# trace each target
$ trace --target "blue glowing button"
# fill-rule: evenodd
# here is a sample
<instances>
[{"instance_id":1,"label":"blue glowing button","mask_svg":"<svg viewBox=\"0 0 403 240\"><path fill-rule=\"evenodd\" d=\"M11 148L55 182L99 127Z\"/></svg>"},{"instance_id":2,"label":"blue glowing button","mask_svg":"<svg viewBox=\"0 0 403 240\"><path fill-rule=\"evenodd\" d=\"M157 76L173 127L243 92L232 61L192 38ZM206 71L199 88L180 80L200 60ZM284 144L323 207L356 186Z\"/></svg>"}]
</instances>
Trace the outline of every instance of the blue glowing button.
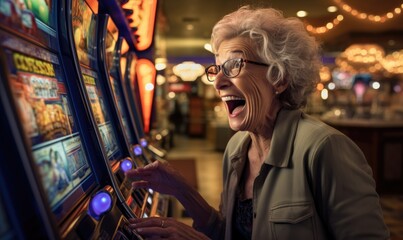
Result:
<instances>
[{"instance_id":1,"label":"blue glowing button","mask_svg":"<svg viewBox=\"0 0 403 240\"><path fill-rule=\"evenodd\" d=\"M106 213L109 212L112 207L113 201L111 196L109 192L103 191L99 191L101 192L96 193L92 198L89 205L89 214L94 218L98 220Z\"/></svg>"},{"instance_id":2,"label":"blue glowing button","mask_svg":"<svg viewBox=\"0 0 403 240\"><path fill-rule=\"evenodd\" d=\"M133 168L133 163L130 158L125 158L125 159L121 161L120 166L121 170L124 172L125 172Z\"/></svg>"},{"instance_id":3,"label":"blue glowing button","mask_svg":"<svg viewBox=\"0 0 403 240\"><path fill-rule=\"evenodd\" d=\"M140 143L142 147L147 147L148 143L146 139L142 138L141 140L140 138Z\"/></svg>"},{"instance_id":4,"label":"blue glowing button","mask_svg":"<svg viewBox=\"0 0 403 240\"><path fill-rule=\"evenodd\" d=\"M136 145L134 146L133 147L133 151L135 155L135 156L139 156L142 155L142 149L140 145Z\"/></svg>"}]
</instances>

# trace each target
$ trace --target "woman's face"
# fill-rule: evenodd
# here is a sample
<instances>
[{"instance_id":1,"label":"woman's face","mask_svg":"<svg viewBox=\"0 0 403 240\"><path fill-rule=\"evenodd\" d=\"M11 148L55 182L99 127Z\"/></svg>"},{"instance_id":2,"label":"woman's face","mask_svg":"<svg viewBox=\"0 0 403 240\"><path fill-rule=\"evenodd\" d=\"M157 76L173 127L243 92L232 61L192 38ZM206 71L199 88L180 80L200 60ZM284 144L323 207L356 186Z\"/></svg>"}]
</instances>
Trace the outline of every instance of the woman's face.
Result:
<instances>
[{"instance_id":1,"label":"woman's face","mask_svg":"<svg viewBox=\"0 0 403 240\"><path fill-rule=\"evenodd\" d=\"M250 63L244 63L238 76L233 78L229 78L223 74L222 70L217 74L214 85L219 95L226 106L230 127L235 131L248 131L258 133L270 126L272 120L276 113L273 111L277 108L272 108L273 100L275 104L279 104L277 98L275 98L275 91L273 87L266 78L267 67ZM224 41L220 44L216 58L216 65L223 65L227 60L238 58L254 61L261 62L255 52L252 42L246 38L237 37L229 40Z\"/></svg>"}]
</instances>

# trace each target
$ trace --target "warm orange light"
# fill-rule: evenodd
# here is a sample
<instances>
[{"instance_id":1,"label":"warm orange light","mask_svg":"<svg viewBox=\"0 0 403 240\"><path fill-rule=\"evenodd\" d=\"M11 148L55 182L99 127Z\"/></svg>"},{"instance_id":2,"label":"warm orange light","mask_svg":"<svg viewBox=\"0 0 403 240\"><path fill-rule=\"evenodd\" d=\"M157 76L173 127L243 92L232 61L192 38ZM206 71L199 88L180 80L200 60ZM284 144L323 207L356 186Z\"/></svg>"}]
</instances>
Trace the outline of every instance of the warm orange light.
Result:
<instances>
[{"instance_id":1,"label":"warm orange light","mask_svg":"<svg viewBox=\"0 0 403 240\"><path fill-rule=\"evenodd\" d=\"M94 13L97 14L98 12L98 6L99 4L97 0L86 0L86 2Z\"/></svg>"},{"instance_id":2,"label":"warm orange light","mask_svg":"<svg viewBox=\"0 0 403 240\"><path fill-rule=\"evenodd\" d=\"M132 27L137 27L135 34L139 36L138 43L136 43L136 47L138 51L143 51L149 48L152 43L155 25L155 20L157 5L157 0L143 0L141 1L130 1L124 6L134 10L133 16L131 16L133 22L129 25Z\"/></svg>"},{"instance_id":3,"label":"warm orange light","mask_svg":"<svg viewBox=\"0 0 403 240\"><path fill-rule=\"evenodd\" d=\"M129 48L129 46L126 40L124 38L122 43L121 50L121 55L123 55L128 52Z\"/></svg>"},{"instance_id":4,"label":"warm orange light","mask_svg":"<svg viewBox=\"0 0 403 240\"><path fill-rule=\"evenodd\" d=\"M154 95L154 90L156 75L156 70L153 63L147 59L138 59L136 66L136 73L138 81L142 107L143 115L144 128L144 132L147 133L150 131L150 123L151 119L152 107Z\"/></svg>"},{"instance_id":5,"label":"warm orange light","mask_svg":"<svg viewBox=\"0 0 403 240\"><path fill-rule=\"evenodd\" d=\"M127 62L127 58L124 56L123 55L120 59L120 65L122 77L125 78L126 76Z\"/></svg>"},{"instance_id":6,"label":"warm orange light","mask_svg":"<svg viewBox=\"0 0 403 240\"><path fill-rule=\"evenodd\" d=\"M117 39L119 35L118 29L115 24L110 17L109 20L107 24L107 29L110 34L112 34L114 39Z\"/></svg>"}]
</instances>

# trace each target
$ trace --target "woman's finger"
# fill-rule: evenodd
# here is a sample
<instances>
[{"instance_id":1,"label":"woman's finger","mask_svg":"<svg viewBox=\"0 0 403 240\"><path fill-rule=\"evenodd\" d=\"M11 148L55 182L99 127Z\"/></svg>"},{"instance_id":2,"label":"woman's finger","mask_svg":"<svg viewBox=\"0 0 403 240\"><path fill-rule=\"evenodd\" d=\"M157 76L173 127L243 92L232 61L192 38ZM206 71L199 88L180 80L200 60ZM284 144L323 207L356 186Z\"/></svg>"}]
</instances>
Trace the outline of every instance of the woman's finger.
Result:
<instances>
[{"instance_id":1,"label":"woman's finger","mask_svg":"<svg viewBox=\"0 0 403 240\"><path fill-rule=\"evenodd\" d=\"M150 178L148 177L152 176L152 171L142 171L139 169L132 169L128 171L125 174L126 177L132 180L140 180L146 178Z\"/></svg>"},{"instance_id":2,"label":"woman's finger","mask_svg":"<svg viewBox=\"0 0 403 240\"><path fill-rule=\"evenodd\" d=\"M130 222L129 227L133 229L137 232L143 237L147 239L157 239L161 237L163 238L169 236L169 233L167 229L167 218L153 217L152 218L134 219L130 219L129 222Z\"/></svg>"},{"instance_id":3,"label":"woman's finger","mask_svg":"<svg viewBox=\"0 0 403 240\"><path fill-rule=\"evenodd\" d=\"M142 188L146 188L150 187L150 185L148 181L136 181L131 183L133 189Z\"/></svg>"}]
</instances>

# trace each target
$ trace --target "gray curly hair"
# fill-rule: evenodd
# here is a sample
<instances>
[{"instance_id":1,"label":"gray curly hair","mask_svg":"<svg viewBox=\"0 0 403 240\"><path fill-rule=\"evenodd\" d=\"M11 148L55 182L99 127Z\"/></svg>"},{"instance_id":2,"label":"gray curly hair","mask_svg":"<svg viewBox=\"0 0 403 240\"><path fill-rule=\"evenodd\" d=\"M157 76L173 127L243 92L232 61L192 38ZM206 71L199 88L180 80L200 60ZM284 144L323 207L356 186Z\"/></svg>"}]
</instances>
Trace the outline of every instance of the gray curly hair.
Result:
<instances>
[{"instance_id":1,"label":"gray curly hair","mask_svg":"<svg viewBox=\"0 0 403 240\"><path fill-rule=\"evenodd\" d=\"M285 108L292 109L297 109L305 106L309 95L313 92L319 80L319 71L321 64L319 53L319 46L315 39L307 33L302 22L296 17L285 18L280 11L270 8L258 8L254 9L249 6L243 6L236 11L224 16L212 29L211 44L215 53L223 41L237 37L248 37L256 43L256 53L262 60L270 65L267 72L266 77L273 86L284 84L288 84L287 88L280 96L280 100Z\"/></svg>"}]
</instances>

